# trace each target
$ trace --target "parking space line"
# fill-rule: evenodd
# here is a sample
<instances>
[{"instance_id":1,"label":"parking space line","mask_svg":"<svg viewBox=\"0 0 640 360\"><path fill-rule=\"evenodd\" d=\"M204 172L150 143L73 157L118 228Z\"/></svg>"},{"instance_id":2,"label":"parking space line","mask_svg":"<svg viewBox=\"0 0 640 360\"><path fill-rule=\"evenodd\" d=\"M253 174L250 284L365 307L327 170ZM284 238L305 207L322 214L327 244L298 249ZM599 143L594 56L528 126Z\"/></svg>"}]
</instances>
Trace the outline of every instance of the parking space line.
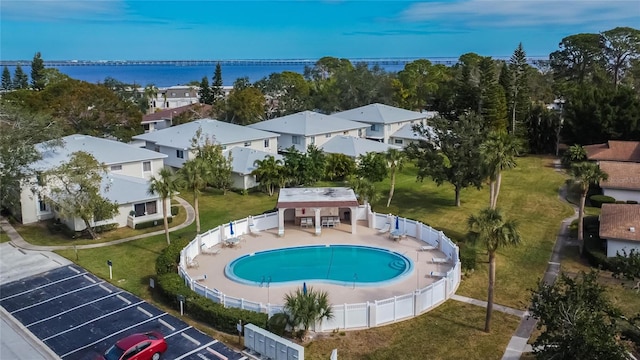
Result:
<instances>
[{"instance_id":1,"label":"parking space line","mask_svg":"<svg viewBox=\"0 0 640 360\"><path fill-rule=\"evenodd\" d=\"M163 325L168 328L172 331L175 331L175 327L172 326L168 323L161 319L158 321Z\"/></svg>"},{"instance_id":2,"label":"parking space line","mask_svg":"<svg viewBox=\"0 0 640 360\"><path fill-rule=\"evenodd\" d=\"M86 322L79 325L53 335L41 340L46 341L66 333L72 331L76 330L76 329L96 321L122 311L130 308L144 302L145 301L139 301L138 303L131 305L125 307L109 313L103 315L99 317Z\"/></svg>"},{"instance_id":3,"label":"parking space line","mask_svg":"<svg viewBox=\"0 0 640 360\"><path fill-rule=\"evenodd\" d=\"M93 285L88 285L84 287L73 290L60 295L49 298L45 300L13 311L11 314L14 314L31 308L48 302L65 296L77 292L85 290L92 287L96 286L96 284L91 284Z\"/></svg>"},{"instance_id":4,"label":"parking space line","mask_svg":"<svg viewBox=\"0 0 640 360\"><path fill-rule=\"evenodd\" d=\"M114 333L112 333L105 337L101 339L77 349L62 355L61 358L63 358L78 351L82 350L99 343L113 336L129 330L140 325L154 320L166 315L166 313L163 313L153 318L149 319L133 325L121 330Z\"/></svg>"},{"instance_id":5,"label":"parking space line","mask_svg":"<svg viewBox=\"0 0 640 360\"><path fill-rule=\"evenodd\" d=\"M204 360L210 360L209 358L201 354L197 354L198 357Z\"/></svg>"},{"instance_id":6,"label":"parking space line","mask_svg":"<svg viewBox=\"0 0 640 360\"><path fill-rule=\"evenodd\" d=\"M68 266L69 269L77 273L78 274L79 274L81 273L82 272L77 269L71 266Z\"/></svg>"},{"instance_id":7,"label":"parking space line","mask_svg":"<svg viewBox=\"0 0 640 360\"><path fill-rule=\"evenodd\" d=\"M101 288L110 293L114 292L113 291L102 284L98 286L102 287Z\"/></svg>"},{"instance_id":8,"label":"parking space line","mask_svg":"<svg viewBox=\"0 0 640 360\"><path fill-rule=\"evenodd\" d=\"M180 360L189 356L200 351L201 350L206 348L218 342L219 341L215 340L211 342L198 348L187 353L173 360Z\"/></svg>"},{"instance_id":9,"label":"parking space line","mask_svg":"<svg viewBox=\"0 0 640 360\"><path fill-rule=\"evenodd\" d=\"M137 310L138 310L148 316L148 317L152 317L154 315L152 314L146 310L142 308L139 306L138 305Z\"/></svg>"},{"instance_id":10,"label":"parking space line","mask_svg":"<svg viewBox=\"0 0 640 360\"><path fill-rule=\"evenodd\" d=\"M130 302L129 300L125 298L120 295L117 295L118 298L124 302L128 304L131 304L131 300Z\"/></svg>"},{"instance_id":11,"label":"parking space line","mask_svg":"<svg viewBox=\"0 0 640 360\"><path fill-rule=\"evenodd\" d=\"M216 351L215 350L208 347L205 349L217 357L222 360L227 360L229 359L225 356Z\"/></svg>"},{"instance_id":12,"label":"parking space line","mask_svg":"<svg viewBox=\"0 0 640 360\"><path fill-rule=\"evenodd\" d=\"M72 308L56 314L40 320L33 322L29 324L25 324L26 328L48 320L53 319L51 318L57 317L80 308L91 304L105 299L116 295L117 293L115 294L111 294L94 300Z\"/></svg>"},{"instance_id":13,"label":"parking space line","mask_svg":"<svg viewBox=\"0 0 640 360\"><path fill-rule=\"evenodd\" d=\"M201 345L201 343L187 334L183 332L182 334L181 332L181 336L192 342L197 346Z\"/></svg>"},{"instance_id":14,"label":"parking space line","mask_svg":"<svg viewBox=\"0 0 640 360\"><path fill-rule=\"evenodd\" d=\"M86 275L84 275L84 278L93 283L96 283L96 280Z\"/></svg>"},{"instance_id":15,"label":"parking space line","mask_svg":"<svg viewBox=\"0 0 640 360\"><path fill-rule=\"evenodd\" d=\"M83 275L87 273L85 272L83 273L82 273L65 278L49 283L46 284L32 289L24 291L20 293L5 297L1 298L0 297L0 301L3 301L8 299L26 294L52 285L72 279Z\"/></svg>"},{"instance_id":16,"label":"parking space line","mask_svg":"<svg viewBox=\"0 0 640 360\"><path fill-rule=\"evenodd\" d=\"M166 336L165 335L165 339L181 333L193 327L191 326L189 326L185 328L178 331L176 331ZM160 320L158 321L162 321L164 320Z\"/></svg>"}]
</instances>

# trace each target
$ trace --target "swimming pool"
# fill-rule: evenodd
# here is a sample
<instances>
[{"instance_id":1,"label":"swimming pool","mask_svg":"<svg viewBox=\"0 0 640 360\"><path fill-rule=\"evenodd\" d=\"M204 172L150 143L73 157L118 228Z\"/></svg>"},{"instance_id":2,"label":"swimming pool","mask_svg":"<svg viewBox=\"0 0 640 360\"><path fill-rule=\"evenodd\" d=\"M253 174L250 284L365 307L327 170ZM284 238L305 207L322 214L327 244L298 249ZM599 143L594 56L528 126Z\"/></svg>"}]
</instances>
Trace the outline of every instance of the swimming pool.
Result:
<instances>
[{"instance_id":1,"label":"swimming pool","mask_svg":"<svg viewBox=\"0 0 640 360\"><path fill-rule=\"evenodd\" d=\"M267 284L274 285L282 285L296 283L303 281L350 285L355 284L362 286L374 286L388 283L399 280L409 275L413 269L413 262L405 256L387 249L353 245L317 245L269 250L245 255L234 260L225 267L225 275L232 280L249 285L263 286Z\"/></svg>"}]
</instances>

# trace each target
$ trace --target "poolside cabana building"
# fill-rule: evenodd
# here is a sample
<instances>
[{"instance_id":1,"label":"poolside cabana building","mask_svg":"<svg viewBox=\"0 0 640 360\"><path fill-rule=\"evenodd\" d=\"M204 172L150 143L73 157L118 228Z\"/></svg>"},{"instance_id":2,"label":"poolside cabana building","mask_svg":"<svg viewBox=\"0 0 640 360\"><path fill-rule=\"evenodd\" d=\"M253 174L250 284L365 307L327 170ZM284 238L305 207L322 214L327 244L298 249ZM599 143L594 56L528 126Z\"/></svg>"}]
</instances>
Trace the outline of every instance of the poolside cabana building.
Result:
<instances>
[{"instance_id":1,"label":"poolside cabana building","mask_svg":"<svg viewBox=\"0 0 640 360\"><path fill-rule=\"evenodd\" d=\"M359 205L355 194L352 189L344 187L323 187L319 188L284 188L280 189L277 205L278 215L278 236L284 236L285 223L292 223L297 226L315 228L315 235L320 235L323 227L336 227L343 223L350 223L352 235L356 233L357 219L355 215Z\"/></svg>"}]
</instances>

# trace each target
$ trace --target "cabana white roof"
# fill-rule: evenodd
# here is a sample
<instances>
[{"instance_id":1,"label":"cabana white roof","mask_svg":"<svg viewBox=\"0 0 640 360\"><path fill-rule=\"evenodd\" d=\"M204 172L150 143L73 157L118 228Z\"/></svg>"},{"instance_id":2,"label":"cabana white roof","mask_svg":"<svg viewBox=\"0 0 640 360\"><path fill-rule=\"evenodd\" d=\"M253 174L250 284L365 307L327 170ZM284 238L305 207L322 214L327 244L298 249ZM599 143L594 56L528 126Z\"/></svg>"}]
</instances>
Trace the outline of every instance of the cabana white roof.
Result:
<instances>
[{"instance_id":1,"label":"cabana white roof","mask_svg":"<svg viewBox=\"0 0 640 360\"><path fill-rule=\"evenodd\" d=\"M355 194L352 189L344 187L333 187L329 188L323 187L321 188L284 188L280 189L277 208L295 208L318 207L358 207L358 202Z\"/></svg>"}]
</instances>

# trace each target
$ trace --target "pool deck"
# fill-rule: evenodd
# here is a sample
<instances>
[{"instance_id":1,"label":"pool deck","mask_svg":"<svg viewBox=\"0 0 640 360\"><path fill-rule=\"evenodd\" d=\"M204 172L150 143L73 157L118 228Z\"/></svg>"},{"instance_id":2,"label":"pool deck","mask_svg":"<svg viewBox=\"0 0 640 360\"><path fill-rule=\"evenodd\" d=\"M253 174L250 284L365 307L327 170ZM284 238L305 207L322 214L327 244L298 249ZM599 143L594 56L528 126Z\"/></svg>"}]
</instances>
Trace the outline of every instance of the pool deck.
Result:
<instances>
[{"instance_id":1,"label":"pool deck","mask_svg":"<svg viewBox=\"0 0 640 360\"><path fill-rule=\"evenodd\" d=\"M302 286L302 281L297 285L281 285L271 284L268 288L241 284L228 279L224 274L226 264L245 254L272 249L310 245L343 244L360 245L390 249L404 255L414 262L413 272L403 279L387 285L379 286L337 285L311 281L306 282L308 286L328 291L330 302L334 304L371 302L385 299L413 292L417 288L422 288L440 279L428 276L432 272L446 272L454 266L450 263L438 264L431 263L432 258L445 258L444 254L438 250L418 251L425 243L408 236L396 242L390 238L388 233L379 234L377 229L371 229L358 223L357 234L350 234L351 227L350 223L343 223L335 228L323 228L320 237L314 234L315 228L303 228L286 223L284 237L278 237L277 228L261 232L256 236L243 234L243 240L235 247L222 247L218 245L213 248L221 250L215 255L201 254L194 259L199 266L187 268L187 272L192 278L207 275L206 279L198 282L211 289L216 288L227 295L265 304L280 305L284 304L284 296Z\"/></svg>"}]
</instances>

